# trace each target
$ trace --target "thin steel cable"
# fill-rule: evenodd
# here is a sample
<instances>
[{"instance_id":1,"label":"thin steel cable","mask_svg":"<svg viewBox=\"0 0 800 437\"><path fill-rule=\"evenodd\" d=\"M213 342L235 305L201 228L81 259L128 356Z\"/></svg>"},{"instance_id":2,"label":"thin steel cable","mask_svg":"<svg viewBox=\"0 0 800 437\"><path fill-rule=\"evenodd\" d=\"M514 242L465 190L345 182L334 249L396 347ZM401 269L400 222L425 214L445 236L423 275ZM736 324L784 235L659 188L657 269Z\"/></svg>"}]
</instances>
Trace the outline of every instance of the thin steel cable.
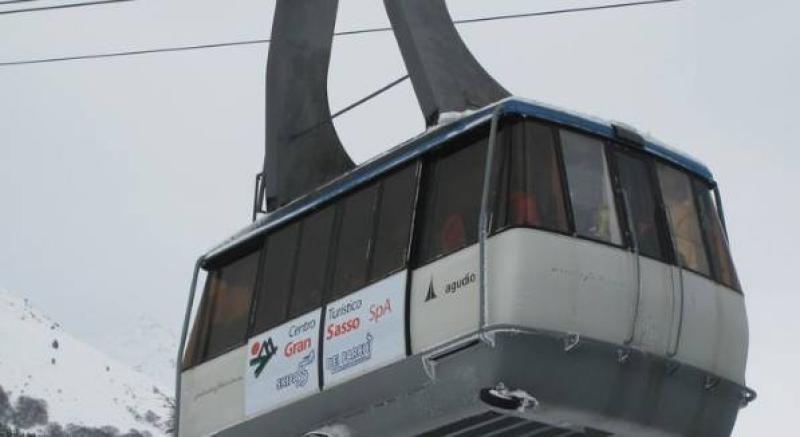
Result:
<instances>
[{"instance_id":1,"label":"thin steel cable","mask_svg":"<svg viewBox=\"0 0 800 437\"><path fill-rule=\"evenodd\" d=\"M332 122L338 117L350 111L398 85L411 77L407 74L406 74L367 95L356 101L346 106L333 114L327 119L307 128L296 134L291 136L292 139L296 139L316 130L322 126Z\"/></svg>"},{"instance_id":2,"label":"thin steel cable","mask_svg":"<svg viewBox=\"0 0 800 437\"><path fill-rule=\"evenodd\" d=\"M24 3L38 1L42 1L40 0L7 0L5 1L0 1L0 5L15 4L20 3Z\"/></svg>"},{"instance_id":3,"label":"thin steel cable","mask_svg":"<svg viewBox=\"0 0 800 437\"><path fill-rule=\"evenodd\" d=\"M330 118L330 121L344 114L366 102L389 90L409 78L408 73L382 87L359 100L347 106L333 114Z\"/></svg>"},{"instance_id":4,"label":"thin steel cable","mask_svg":"<svg viewBox=\"0 0 800 437\"><path fill-rule=\"evenodd\" d=\"M48 11L53 10L61 10L65 9L78 8L111 4L136 1L137 0L101 0L89 2L64 4L29 8L8 10L0 11L0 15L4 15L24 13ZM15 0L18 1L22 0Z\"/></svg>"},{"instance_id":5,"label":"thin steel cable","mask_svg":"<svg viewBox=\"0 0 800 437\"><path fill-rule=\"evenodd\" d=\"M154 49L148 49L108 53L84 55L71 56L56 58L47 58L31 60L6 62L0 63L0 67L20 65L37 64L81 60L120 57L159 53L188 51L217 48L249 45L269 43L271 39L259 39L257 40L248 40L232 42L216 43L188 46L173 47Z\"/></svg>"},{"instance_id":6,"label":"thin steel cable","mask_svg":"<svg viewBox=\"0 0 800 437\"><path fill-rule=\"evenodd\" d=\"M0 62L0 67L50 63L80 60L85 60L173 52L189 51L239 46L265 44L272 40L267 38L229 42L173 47L116 52L96 54L46 58L18 61ZM494 16L468 19L454 20L455 25L524 18L582 12L596 11L613 9L679 2L684 0L650 0L627 3L623 3L537 12ZM378 27L337 32L333 36L347 36L392 31L391 27ZM134 1L132 0L105 0L109 1Z\"/></svg>"},{"instance_id":7,"label":"thin steel cable","mask_svg":"<svg viewBox=\"0 0 800 437\"><path fill-rule=\"evenodd\" d=\"M669 3L679 2L684 0L649 0L645 1L641 1L625 3L573 8L549 11L503 15L488 17L465 19L454 21L457 24L469 24L490 21L507 20L511 19L536 17L566 13L571 13L597 11L612 9Z\"/></svg>"}]
</instances>

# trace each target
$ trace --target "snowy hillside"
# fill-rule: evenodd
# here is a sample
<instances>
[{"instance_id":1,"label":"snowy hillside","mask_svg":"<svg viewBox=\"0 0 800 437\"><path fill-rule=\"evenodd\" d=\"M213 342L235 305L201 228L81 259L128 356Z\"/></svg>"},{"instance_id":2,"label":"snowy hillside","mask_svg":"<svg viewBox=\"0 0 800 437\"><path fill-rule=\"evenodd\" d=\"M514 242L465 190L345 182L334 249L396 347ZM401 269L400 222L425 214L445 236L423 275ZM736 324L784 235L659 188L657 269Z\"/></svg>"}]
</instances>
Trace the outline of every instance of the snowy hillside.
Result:
<instances>
[{"instance_id":1,"label":"snowy hillside","mask_svg":"<svg viewBox=\"0 0 800 437\"><path fill-rule=\"evenodd\" d=\"M179 337L176 332L161 324L152 318L145 316L141 316L136 324L122 334L106 340L104 344L109 346L103 348L113 357L126 364L134 370L151 378L169 394L173 395L175 380L175 363Z\"/></svg>"},{"instance_id":2,"label":"snowy hillside","mask_svg":"<svg viewBox=\"0 0 800 437\"><path fill-rule=\"evenodd\" d=\"M0 290L0 385L8 396L11 405L22 396L44 399L47 403L48 420L66 426L70 424L91 427L112 426L123 432L133 429L150 432L154 436L166 435L163 429L168 413L164 388L156 386L150 378L132 370L65 333L57 324L31 307L26 301Z\"/></svg>"}]
</instances>

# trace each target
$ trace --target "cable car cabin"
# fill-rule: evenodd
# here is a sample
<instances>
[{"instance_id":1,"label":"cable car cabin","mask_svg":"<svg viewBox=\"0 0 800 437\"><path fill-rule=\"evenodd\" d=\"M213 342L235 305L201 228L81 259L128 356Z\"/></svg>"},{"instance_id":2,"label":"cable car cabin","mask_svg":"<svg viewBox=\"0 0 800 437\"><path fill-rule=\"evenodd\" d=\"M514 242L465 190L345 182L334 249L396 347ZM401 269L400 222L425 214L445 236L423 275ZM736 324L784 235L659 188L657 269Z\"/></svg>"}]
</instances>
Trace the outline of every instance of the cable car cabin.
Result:
<instances>
[{"instance_id":1,"label":"cable car cabin","mask_svg":"<svg viewBox=\"0 0 800 437\"><path fill-rule=\"evenodd\" d=\"M300 435L361 436L495 436L728 436L740 407L755 396L744 384L748 334L743 296L729 250L719 193L709 170L700 163L625 129L516 99L508 99L415 138L258 221L199 260L207 276L179 376L179 435L291 436Z\"/></svg>"}]
</instances>

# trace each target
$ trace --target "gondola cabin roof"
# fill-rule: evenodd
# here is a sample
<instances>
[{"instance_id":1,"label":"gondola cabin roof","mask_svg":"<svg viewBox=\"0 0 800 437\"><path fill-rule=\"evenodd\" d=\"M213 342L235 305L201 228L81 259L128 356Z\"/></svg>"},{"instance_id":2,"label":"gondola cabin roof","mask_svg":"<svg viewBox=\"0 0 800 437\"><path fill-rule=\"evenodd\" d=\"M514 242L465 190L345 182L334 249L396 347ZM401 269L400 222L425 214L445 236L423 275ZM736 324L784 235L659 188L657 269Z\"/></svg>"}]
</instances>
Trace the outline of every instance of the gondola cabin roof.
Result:
<instances>
[{"instance_id":1,"label":"gondola cabin roof","mask_svg":"<svg viewBox=\"0 0 800 437\"><path fill-rule=\"evenodd\" d=\"M448 140L490 121L498 105L502 115L515 115L528 116L587 132L609 139L631 144L650 154L689 171L714 185L713 175L705 165L684 153L671 148L650 137L641 137L632 129L615 125L607 121L579 114L517 97L510 97L470 113L450 123L440 124L370 160L360 165L351 171L255 221L234 235L210 250L201 258L201 265L206 267L246 248L266 232L359 186L398 166L410 161L431 150L444 146Z\"/></svg>"}]
</instances>

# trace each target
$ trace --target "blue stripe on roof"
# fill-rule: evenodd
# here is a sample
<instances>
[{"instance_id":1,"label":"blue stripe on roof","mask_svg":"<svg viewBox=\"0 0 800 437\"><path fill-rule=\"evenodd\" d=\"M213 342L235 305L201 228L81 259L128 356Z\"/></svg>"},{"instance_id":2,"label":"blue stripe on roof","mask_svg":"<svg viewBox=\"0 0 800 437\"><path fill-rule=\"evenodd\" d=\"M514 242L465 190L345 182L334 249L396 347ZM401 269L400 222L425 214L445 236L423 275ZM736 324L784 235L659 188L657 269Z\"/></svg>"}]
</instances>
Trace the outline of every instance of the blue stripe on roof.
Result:
<instances>
[{"instance_id":1,"label":"blue stripe on roof","mask_svg":"<svg viewBox=\"0 0 800 437\"><path fill-rule=\"evenodd\" d=\"M281 208L273 213L249 225L235 235L211 250L205 256L206 260L213 258L230 248L259 235L325 203L335 197L373 179L382 174L407 162L444 143L450 139L490 120L497 105L501 106L502 113L527 115L571 127L610 139L615 139L614 130L610 123L545 106L516 98L509 98L497 104L486 107L449 125L441 127L398 146L379 156L357 167L350 172ZM713 176L707 167L698 161L651 139L645 139L645 150L680 167L684 168L713 183Z\"/></svg>"}]
</instances>

